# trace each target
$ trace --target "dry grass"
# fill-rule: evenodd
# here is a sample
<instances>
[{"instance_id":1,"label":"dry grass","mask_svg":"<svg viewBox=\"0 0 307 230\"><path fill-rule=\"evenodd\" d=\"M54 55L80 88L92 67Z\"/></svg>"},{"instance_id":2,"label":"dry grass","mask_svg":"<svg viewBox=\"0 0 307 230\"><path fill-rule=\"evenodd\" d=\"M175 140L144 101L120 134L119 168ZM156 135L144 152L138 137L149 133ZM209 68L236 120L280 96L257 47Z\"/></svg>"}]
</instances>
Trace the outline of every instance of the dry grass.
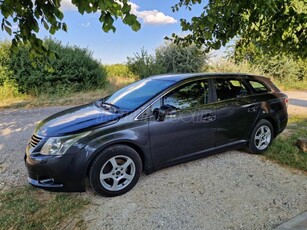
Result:
<instances>
[{"instance_id":1,"label":"dry grass","mask_svg":"<svg viewBox=\"0 0 307 230\"><path fill-rule=\"evenodd\" d=\"M128 78L118 77L113 77L108 79L108 85L103 89L99 89L91 91L85 92L81 92L64 95L53 95L43 94L37 97L24 95L16 97L7 98L0 101L0 108L27 108L38 107L51 106L74 105L79 105L89 103L101 98L121 88L126 85L132 83L138 79L132 77Z\"/></svg>"}]
</instances>

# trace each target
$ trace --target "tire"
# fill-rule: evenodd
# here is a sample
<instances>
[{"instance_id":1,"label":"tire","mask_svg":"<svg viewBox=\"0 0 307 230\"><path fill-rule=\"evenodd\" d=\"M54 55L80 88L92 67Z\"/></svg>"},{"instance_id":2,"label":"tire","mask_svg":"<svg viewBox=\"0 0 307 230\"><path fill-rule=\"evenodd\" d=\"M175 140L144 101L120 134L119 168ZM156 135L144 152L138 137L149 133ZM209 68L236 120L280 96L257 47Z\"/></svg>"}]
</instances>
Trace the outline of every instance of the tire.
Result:
<instances>
[{"instance_id":1,"label":"tire","mask_svg":"<svg viewBox=\"0 0 307 230\"><path fill-rule=\"evenodd\" d=\"M249 141L248 147L248 151L254 154L260 154L266 151L272 142L274 137L274 130L272 125L269 121L262 119L264 120L260 120L253 130Z\"/></svg>"},{"instance_id":2,"label":"tire","mask_svg":"<svg viewBox=\"0 0 307 230\"><path fill-rule=\"evenodd\" d=\"M123 194L127 192L133 188L138 181L142 171L142 162L140 157L138 153L132 148L128 146L124 145L115 145L107 148L100 154L96 157L90 167L89 174L89 180L90 184L94 191L100 195L105 196L118 196Z\"/></svg>"}]
</instances>

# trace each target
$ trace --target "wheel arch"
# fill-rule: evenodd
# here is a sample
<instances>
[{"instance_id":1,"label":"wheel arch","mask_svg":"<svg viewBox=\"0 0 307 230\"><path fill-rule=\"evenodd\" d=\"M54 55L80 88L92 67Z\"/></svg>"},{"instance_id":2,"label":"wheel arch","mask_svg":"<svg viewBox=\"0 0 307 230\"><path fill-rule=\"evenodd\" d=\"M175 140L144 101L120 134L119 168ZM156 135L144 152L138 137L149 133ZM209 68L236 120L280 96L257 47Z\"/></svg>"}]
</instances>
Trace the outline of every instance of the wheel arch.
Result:
<instances>
[{"instance_id":1,"label":"wheel arch","mask_svg":"<svg viewBox=\"0 0 307 230\"><path fill-rule=\"evenodd\" d=\"M254 124L251 130L250 131L248 138L248 140L249 140L253 132L253 131L257 125L261 120L266 120L271 123L271 124L273 128L273 137L276 138L277 134L278 126L277 128L277 123L272 117L266 116L267 117L262 117L257 120Z\"/></svg>"},{"instance_id":2,"label":"wheel arch","mask_svg":"<svg viewBox=\"0 0 307 230\"><path fill-rule=\"evenodd\" d=\"M273 135L274 139L277 135L277 129L278 131L277 122L271 117L265 117L261 119L257 122L259 122L261 120L266 120L271 123L271 124L273 128L273 133L274 131Z\"/></svg>"},{"instance_id":3,"label":"wheel arch","mask_svg":"<svg viewBox=\"0 0 307 230\"><path fill-rule=\"evenodd\" d=\"M117 145L125 145L130 147L136 151L140 157L142 162L142 171L144 171L146 169L147 165L147 160L144 151L139 146L134 143L127 141L120 141L118 142L108 143L95 151L88 164L87 163L86 176L90 175L89 174L89 172L90 168L94 161L97 156L103 152L106 148Z\"/></svg>"}]
</instances>

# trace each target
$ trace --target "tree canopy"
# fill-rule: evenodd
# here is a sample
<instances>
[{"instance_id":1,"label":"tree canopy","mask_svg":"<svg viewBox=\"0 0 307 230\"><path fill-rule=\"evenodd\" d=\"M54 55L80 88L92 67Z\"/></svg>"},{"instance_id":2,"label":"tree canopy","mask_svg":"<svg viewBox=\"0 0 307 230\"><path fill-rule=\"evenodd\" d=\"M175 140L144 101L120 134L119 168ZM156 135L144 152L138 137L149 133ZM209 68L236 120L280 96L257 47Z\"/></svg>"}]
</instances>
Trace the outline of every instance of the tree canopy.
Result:
<instances>
[{"instance_id":1,"label":"tree canopy","mask_svg":"<svg viewBox=\"0 0 307 230\"><path fill-rule=\"evenodd\" d=\"M201 15L193 17L190 22L185 19L181 19L181 26L183 31L189 32L187 36L182 37L172 33L172 38L176 44L189 44L194 43L198 45L204 45L209 49L218 49L234 38L239 37L241 46L247 45L252 42L262 47L268 52L276 53L280 52L287 53L292 53L293 55L306 57L307 53L307 5L305 0L256 0L242 1L220 0L209 0L209 3L204 6L203 11ZM181 0L173 7L173 11L179 11L181 7L186 7L191 10L194 4L200 4L206 1L198 0Z\"/></svg>"},{"instance_id":2,"label":"tree canopy","mask_svg":"<svg viewBox=\"0 0 307 230\"><path fill-rule=\"evenodd\" d=\"M204 4L202 15L193 17L189 22L187 19L181 19L181 26L183 31L188 32L184 37L172 33L171 39L177 44L189 45L193 43L197 45L206 47L207 51L211 49L218 49L234 38L240 37L241 46L253 43L263 47L269 52L276 53L281 52L306 57L307 53L307 7L306 0L246 0L242 1L222 0L209 0L209 2L202 0L178 0L179 2L172 7L174 12L179 11L183 6L191 10L195 4ZM24 0L20 1L4 0L0 0L0 11L3 17L2 18L1 26L2 30L13 36L12 41L13 49L20 43L29 43L40 50L46 51L42 45L42 41L36 36L42 26L52 34L59 30L67 31L67 25L63 21L64 15L60 8L61 6L61 0ZM100 15L99 20L102 24L103 31L107 32L116 30L113 23L117 19L121 20L135 31L139 30L141 25L138 21L136 16L131 13L131 6L128 0L71 0L81 14L98 12ZM18 29L15 31L12 30L12 24L17 25Z\"/></svg>"},{"instance_id":3,"label":"tree canopy","mask_svg":"<svg viewBox=\"0 0 307 230\"><path fill-rule=\"evenodd\" d=\"M6 0L0 0L0 11L2 15L1 29L5 31L10 35L13 35L12 44L12 48L17 47L19 43L30 43L34 47L36 51L46 51L46 50L41 39L36 36L42 26L52 34L59 30L67 31L67 26L65 22L62 22L64 15L60 8L61 6L61 0L35 0L37 1L29 0L18 1ZM128 0L90 0L82 1L84 0L72 0L72 4L76 6L80 14L89 13L94 13L99 12L100 14L99 20L102 24L103 31L107 32L111 30L115 31L116 29L113 24L116 19L120 18L123 22L131 27L135 31L140 30L140 24L137 20L137 17L131 13L131 6L128 2ZM13 22L19 28L13 32L12 27Z\"/></svg>"}]
</instances>

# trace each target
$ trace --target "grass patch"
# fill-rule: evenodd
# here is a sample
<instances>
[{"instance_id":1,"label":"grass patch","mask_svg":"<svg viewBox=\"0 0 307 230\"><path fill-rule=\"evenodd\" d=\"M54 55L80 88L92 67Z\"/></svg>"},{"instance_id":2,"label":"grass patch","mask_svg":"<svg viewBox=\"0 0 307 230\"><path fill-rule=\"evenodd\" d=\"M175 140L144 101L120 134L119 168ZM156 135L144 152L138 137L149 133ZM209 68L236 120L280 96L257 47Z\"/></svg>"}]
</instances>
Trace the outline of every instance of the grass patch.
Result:
<instances>
[{"instance_id":1,"label":"grass patch","mask_svg":"<svg viewBox=\"0 0 307 230\"><path fill-rule=\"evenodd\" d=\"M42 94L38 96L32 96L26 95L15 97L10 97L0 100L0 108L30 108L35 107L54 106L75 105L79 105L89 103L94 101L114 92L128 84L129 84L137 80L137 78L129 77L130 78L116 77L110 77L107 84L104 89L98 89L91 91L80 92L76 93L58 94Z\"/></svg>"},{"instance_id":2,"label":"grass patch","mask_svg":"<svg viewBox=\"0 0 307 230\"><path fill-rule=\"evenodd\" d=\"M268 150L265 154L266 157L280 164L287 166L307 172L307 152L302 151L295 146L295 143L299 137L307 137L307 117L296 117L292 116L289 120L289 124L288 127L289 131L289 135L281 135L276 138Z\"/></svg>"},{"instance_id":3,"label":"grass patch","mask_svg":"<svg viewBox=\"0 0 307 230\"><path fill-rule=\"evenodd\" d=\"M297 90L306 91L307 87L307 80L297 81L289 81L285 82L275 81L273 80L277 87L283 91L292 90Z\"/></svg>"},{"instance_id":4,"label":"grass patch","mask_svg":"<svg viewBox=\"0 0 307 230\"><path fill-rule=\"evenodd\" d=\"M0 206L1 210L0 215L0 229L60 229L64 227L69 223L68 220L74 217L84 209L89 202L87 199L75 194L51 193L38 189L33 188L29 186L14 188L8 191L0 192ZM82 225L82 220L78 218L78 223L75 225Z\"/></svg>"}]
</instances>

